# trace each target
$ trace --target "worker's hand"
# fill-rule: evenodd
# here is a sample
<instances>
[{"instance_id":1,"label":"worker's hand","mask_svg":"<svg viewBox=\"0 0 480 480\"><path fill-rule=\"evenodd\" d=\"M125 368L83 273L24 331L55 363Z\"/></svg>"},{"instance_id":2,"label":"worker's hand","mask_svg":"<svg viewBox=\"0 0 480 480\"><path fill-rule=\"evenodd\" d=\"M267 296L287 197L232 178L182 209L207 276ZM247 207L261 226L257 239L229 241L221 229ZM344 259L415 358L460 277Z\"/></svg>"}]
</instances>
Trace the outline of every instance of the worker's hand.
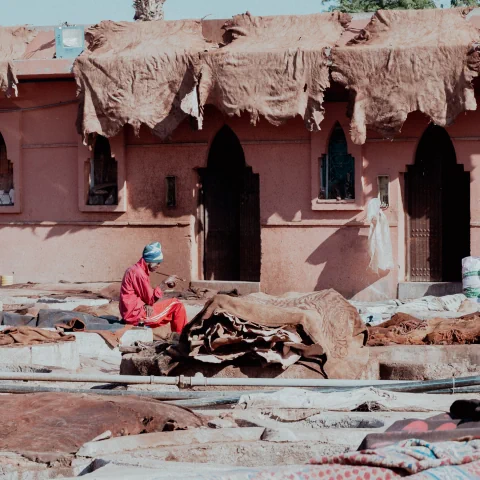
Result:
<instances>
[{"instance_id":1,"label":"worker's hand","mask_svg":"<svg viewBox=\"0 0 480 480\"><path fill-rule=\"evenodd\" d=\"M153 316L154 312L154 310L152 306L146 305L144 307L145 309L147 318L149 318Z\"/></svg>"}]
</instances>

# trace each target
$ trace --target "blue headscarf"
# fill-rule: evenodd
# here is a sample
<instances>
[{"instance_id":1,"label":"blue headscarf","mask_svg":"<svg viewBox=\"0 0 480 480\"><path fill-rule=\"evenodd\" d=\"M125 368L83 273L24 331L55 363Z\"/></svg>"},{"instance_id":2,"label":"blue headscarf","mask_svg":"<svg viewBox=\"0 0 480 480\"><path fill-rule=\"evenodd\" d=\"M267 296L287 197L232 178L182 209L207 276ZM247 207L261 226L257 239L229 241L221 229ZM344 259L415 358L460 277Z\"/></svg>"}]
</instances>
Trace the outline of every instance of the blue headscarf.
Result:
<instances>
[{"instance_id":1,"label":"blue headscarf","mask_svg":"<svg viewBox=\"0 0 480 480\"><path fill-rule=\"evenodd\" d=\"M145 247L143 253L143 259L148 263L163 263L163 256L161 244L158 242L153 242Z\"/></svg>"}]
</instances>

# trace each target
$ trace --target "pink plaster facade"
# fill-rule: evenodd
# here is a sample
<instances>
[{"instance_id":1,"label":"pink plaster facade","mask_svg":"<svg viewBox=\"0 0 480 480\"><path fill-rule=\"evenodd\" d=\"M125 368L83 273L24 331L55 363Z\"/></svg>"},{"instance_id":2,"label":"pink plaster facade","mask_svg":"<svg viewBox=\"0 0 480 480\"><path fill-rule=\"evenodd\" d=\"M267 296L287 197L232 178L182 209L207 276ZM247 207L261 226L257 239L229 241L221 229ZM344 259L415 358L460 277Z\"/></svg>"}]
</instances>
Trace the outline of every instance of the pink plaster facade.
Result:
<instances>
[{"instance_id":1,"label":"pink plaster facade","mask_svg":"<svg viewBox=\"0 0 480 480\"><path fill-rule=\"evenodd\" d=\"M398 283L406 279L405 223L403 174L407 165L414 163L416 147L428 123L427 119L415 114L410 116L400 136L393 143L371 134L363 146L353 145L349 138L345 103L328 103L321 133L309 133L299 118L277 128L262 120L257 127L251 126L246 117L225 119L213 108L207 109L203 131L195 132L184 122L168 143L162 143L145 129L137 138L129 128L111 141L112 152L118 162L119 206L89 207L85 205L85 166L90 154L75 130L77 105L70 103L45 109L0 113L0 130L5 139L9 158L14 164L16 200L14 207L0 207L0 274L14 274L15 282L84 282L120 280L126 268L138 259L145 244L156 239L164 245L165 260L162 270L193 280L201 279L198 216L199 177L196 169L206 165L210 145L217 131L226 123L236 133L244 149L246 161L260 177L261 235L262 246L261 289L272 294L333 288L350 298L368 300L396 297ZM329 136L335 122L339 122L347 135L350 153L355 159L356 200L350 203L317 200L319 181L319 158L326 152ZM364 209L369 199L377 196L377 175L390 175L390 206L386 211L390 224L396 268L378 275L368 272L367 240L369 227L366 223ZM471 174L471 254L480 255L480 187L480 172L480 112L468 112L448 130L456 149L457 159ZM23 108L75 100L75 84L71 78L56 81L20 83L18 99L0 99L0 109ZM177 208L166 208L165 176L177 176Z\"/></svg>"}]
</instances>

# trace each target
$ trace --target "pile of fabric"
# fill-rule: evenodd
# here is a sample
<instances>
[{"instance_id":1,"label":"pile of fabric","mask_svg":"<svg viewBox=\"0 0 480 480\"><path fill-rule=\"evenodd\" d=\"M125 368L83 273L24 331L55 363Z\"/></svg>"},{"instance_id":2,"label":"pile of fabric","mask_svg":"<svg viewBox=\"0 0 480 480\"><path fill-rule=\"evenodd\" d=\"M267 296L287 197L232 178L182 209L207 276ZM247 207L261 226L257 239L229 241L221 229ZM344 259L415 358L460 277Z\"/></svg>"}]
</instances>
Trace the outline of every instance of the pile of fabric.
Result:
<instances>
[{"instance_id":1,"label":"pile of fabric","mask_svg":"<svg viewBox=\"0 0 480 480\"><path fill-rule=\"evenodd\" d=\"M480 478L480 440L475 440L463 442L449 442L433 444L420 440L413 439L391 446L375 450L369 450L344 454L339 456L314 459L309 466L288 466L253 469L249 472L238 474L234 472L222 474L214 477L218 480L238 480L242 479L257 480L304 480L314 478L319 478L327 480L349 480L353 479L388 480L406 477L413 480L464 479Z\"/></svg>"},{"instance_id":2,"label":"pile of fabric","mask_svg":"<svg viewBox=\"0 0 480 480\"><path fill-rule=\"evenodd\" d=\"M261 294L255 294L244 297L234 297L227 295L217 295L208 302L205 307L184 329L179 339L175 338L170 343L160 342L135 351L127 351L120 371L130 374L137 373L145 375L160 374L168 375L182 373L194 364L197 372L204 369L209 376L208 365L223 368L231 365L255 367L270 366L285 369L298 363L326 378L362 378L369 360L369 349L365 348L367 331L356 310L339 294L332 290L305 294L292 293L277 297Z\"/></svg>"},{"instance_id":3,"label":"pile of fabric","mask_svg":"<svg viewBox=\"0 0 480 480\"><path fill-rule=\"evenodd\" d=\"M187 327L182 334L179 344L187 351L190 358L209 363L226 363L242 357L262 361L258 364L280 364L285 368L299 362L313 366L326 377L336 378L360 378L368 360L368 350L363 347L366 340L366 330L356 310L339 294L332 289L308 294L295 294L291 293L281 297L276 297L263 294L254 294L239 299L225 295L217 295L207 304L205 308Z\"/></svg>"},{"instance_id":4,"label":"pile of fabric","mask_svg":"<svg viewBox=\"0 0 480 480\"><path fill-rule=\"evenodd\" d=\"M463 294L456 294L438 297L431 295L412 300L404 301L398 299L375 302L371 302L349 301L358 310L363 321L369 326L375 326L386 321L391 319L393 315L400 313L411 315L419 319L424 320L434 318L457 318L478 312L479 310L479 304L469 299Z\"/></svg>"},{"instance_id":5,"label":"pile of fabric","mask_svg":"<svg viewBox=\"0 0 480 480\"><path fill-rule=\"evenodd\" d=\"M369 338L367 342L369 346L408 345L443 345L466 344L476 344L480 343L480 314L473 314L458 318L451 319L441 318L436 318L428 320L422 320L406 314L399 313L393 316L392 319L377 326L368 327Z\"/></svg>"},{"instance_id":6,"label":"pile of fabric","mask_svg":"<svg viewBox=\"0 0 480 480\"><path fill-rule=\"evenodd\" d=\"M11 327L24 332L29 331L29 335L38 339L45 338L44 342L37 341L31 343L44 343L48 341L48 334L53 333L43 329L54 328L61 332L83 332L96 333L102 337L110 347L114 348L118 346L121 338L126 331L133 327L130 325L126 325L118 319L118 317L107 315L100 317L77 311L47 310L42 309L38 311L38 315L24 315L7 312L0 312L0 325ZM74 340L75 336L70 336Z\"/></svg>"}]
</instances>

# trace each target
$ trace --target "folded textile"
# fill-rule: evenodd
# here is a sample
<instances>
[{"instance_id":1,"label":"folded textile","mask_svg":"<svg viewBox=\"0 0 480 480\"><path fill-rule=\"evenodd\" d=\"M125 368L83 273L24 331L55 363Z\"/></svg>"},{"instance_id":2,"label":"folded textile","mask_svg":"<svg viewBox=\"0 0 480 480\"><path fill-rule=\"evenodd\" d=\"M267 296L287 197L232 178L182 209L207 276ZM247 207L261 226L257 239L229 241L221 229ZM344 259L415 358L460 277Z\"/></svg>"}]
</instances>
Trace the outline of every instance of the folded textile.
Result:
<instances>
[{"instance_id":1,"label":"folded textile","mask_svg":"<svg viewBox=\"0 0 480 480\"><path fill-rule=\"evenodd\" d=\"M125 324L116 318L113 318L108 316L100 317L80 312L72 311L54 310L48 309L50 310L40 310L38 316L37 325L35 326L42 328L55 328L56 325L65 324L73 320L80 320L84 325L87 330L110 330L112 331L124 329Z\"/></svg>"},{"instance_id":2,"label":"folded textile","mask_svg":"<svg viewBox=\"0 0 480 480\"><path fill-rule=\"evenodd\" d=\"M400 442L414 437L432 443L443 442L468 438L480 438L480 421L470 420L466 420L459 418L452 418L452 415L445 413L426 419L408 419L395 422L383 433L373 433L366 436L358 450L380 448ZM464 406L466 402L472 402L473 405L478 405L480 402L476 401L457 400L455 403L460 407Z\"/></svg>"},{"instance_id":3,"label":"folded textile","mask_svg":"<svg viewBox=\"0 0 480 480\"><path fill-rule=\"evenodd\" d=\"M116 348L120 343L121 338L125 332L133 328L133 325L123 325L123 328L114 331L110 330L94 330L87 328L87 325L81 320L77 318L73 318L65 323L55 324L55 328L60 329L67 332L82 332L95 333L102 337L108 345L112 348Z\"/></svg>"},{"instance_id":4,"label":"folded textile","mask_svg":"<svg viewBox=\"0 0 480 480\"><path fill-rule=\"evenodd\" d=\"M458 442L446 442L433 445L418 439L411 439L392 446L380 449L349 453L332 457L324 457L311 461L311 465L287 465L272 467L248 468L233 468L229 471L194 474L188 477L197 480L307 480L312 479L335 480L390 480L400 478L407 478L413 480L461 480L480 478L480 441Z\"/></svg>"},{"instance_id":5,"label":"folded textile","mask_svg":"<svg viewBox=\"0 0 480 480\"><path fill-rule=\"evenodd\" d=\"M13 328L8 328L0 332L0 346L13 345L31 345L45 343L54 343L70 341L75 341L75 336L71 335L66 335L62 332L49 331L47 330L31 327L11 327Z\"/></svg>"},{"instance_id":6,"label":"folded textile","mask_svg":"<svg viewBox=\"0 0 480 480\"><path fill-rule=\"evenodd\" d=\"M360 378L368 361L368 349L362 348L366 338L366 329L355 308L351 305L339 294L332 290L308 294L290 294L280 297L257 294L239 298L223 295L216 295L185 329L182 333L180 343L190 358L211 363L223 363L246 356L259 358L268 363L281 363L285 368L299 361L316 362L324 375L330 378Z\"/></svg>"}]
</instances>

